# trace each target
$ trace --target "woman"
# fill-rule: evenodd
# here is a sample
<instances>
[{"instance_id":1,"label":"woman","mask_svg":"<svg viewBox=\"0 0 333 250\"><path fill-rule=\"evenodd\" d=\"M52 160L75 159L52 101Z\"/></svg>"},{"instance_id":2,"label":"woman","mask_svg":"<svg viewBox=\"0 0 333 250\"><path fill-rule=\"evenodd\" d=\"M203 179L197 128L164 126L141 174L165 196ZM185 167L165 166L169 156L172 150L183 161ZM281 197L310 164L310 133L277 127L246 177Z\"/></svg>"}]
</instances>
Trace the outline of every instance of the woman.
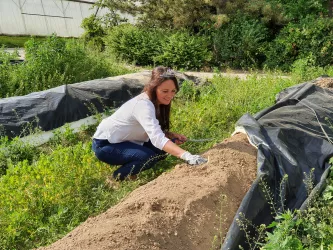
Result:
<instances>
[{"instance_id":1,"label":"woman","mask_svg":"<svg viewBox=\"0 0 333 250\"><path fill-rule=\"evenodd\" d=\"M141 171L151 168L160 160L165 158L167 153L180 158L192 165L198 165L207 162L207 160L198 155L193 155L178 146L187 140L186 136L180 134L169 132L170 122L170 109L172 100L179 89L177 80L173 71L164 67L156 67L152 72L151 80L145 87L142 93L123 104L116 112L109 117L104 119L99 125L93 137L93 142L92 147L95 154L98 159L111 165L123 165L115 171L113 175L116 179L123 180L127 177L133 177Z\"/></svg>"}]
</instances>

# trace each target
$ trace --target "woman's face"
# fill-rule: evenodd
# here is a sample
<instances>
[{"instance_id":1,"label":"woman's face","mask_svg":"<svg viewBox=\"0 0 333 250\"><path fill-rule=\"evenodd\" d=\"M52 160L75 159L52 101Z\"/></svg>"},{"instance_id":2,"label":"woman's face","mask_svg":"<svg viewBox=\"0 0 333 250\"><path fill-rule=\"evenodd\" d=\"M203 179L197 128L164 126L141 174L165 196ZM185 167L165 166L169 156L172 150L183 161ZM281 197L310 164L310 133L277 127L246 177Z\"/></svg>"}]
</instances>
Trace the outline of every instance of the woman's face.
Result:
<instances>
[{"instance_id":1,"label":"woman's face","mask_svg":"<svg viewBox=\"0 0 333 250\"><path fill-rule=\"evenodd\" d=\"M169 80L164 81L161 85L156 88L157 102L158 104L169 105L171 101L175 95L177 91L174 81L169 79Z\"/></svg>"}]
</instances>

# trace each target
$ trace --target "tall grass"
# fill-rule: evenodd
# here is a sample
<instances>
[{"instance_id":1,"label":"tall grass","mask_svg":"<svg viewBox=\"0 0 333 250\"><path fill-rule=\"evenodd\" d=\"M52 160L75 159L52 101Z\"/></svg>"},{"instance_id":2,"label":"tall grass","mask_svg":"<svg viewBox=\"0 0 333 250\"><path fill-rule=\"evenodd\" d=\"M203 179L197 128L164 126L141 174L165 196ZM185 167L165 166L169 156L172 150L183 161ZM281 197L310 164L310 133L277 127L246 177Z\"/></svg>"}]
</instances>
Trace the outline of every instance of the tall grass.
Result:
<instances>
[{"instance_id":1,"label":"tall grass","mask_svg":"<svg viewBox=\"0 0 333 250\"><path fill-rule=\"evenodd\" d=\"M279 92L283 89L296 83L292 79L278 77L272 73L264 77L255 74L249 75L247 79L243 80L238 78L229 78L216 75L210 84L206 84L200 87L196 87L190 82L185 82L177 95L176 104L173 108L172 117L172 122L174 129L186 135L190 138L214 138L213 142L206 144L210 146L215 142L229 135L233 132L235 122L244 114L249 113L253 114L273 104L275 100L275 94ZM195 143L188 145L192 151L202 150L201 144Z\"/></svg>"},{"instance_id":2,"label":"tall grass","mask_svg":"<svg viewBox=\"0 0 333 250\"><path fill-rule=\"evenodd\" d=\"M99 53L91 48L85 46L84 43L77 39L63 39L55 36L51 36L42 41L32 38L25 43L25 59L24 63L12 65L10 61L13 56L0 48L0 98L30 94L28 93L49 89L57 86L112 76L125 74L131 71L114 59L103 53Z\"/></svg>"}]
</instances>

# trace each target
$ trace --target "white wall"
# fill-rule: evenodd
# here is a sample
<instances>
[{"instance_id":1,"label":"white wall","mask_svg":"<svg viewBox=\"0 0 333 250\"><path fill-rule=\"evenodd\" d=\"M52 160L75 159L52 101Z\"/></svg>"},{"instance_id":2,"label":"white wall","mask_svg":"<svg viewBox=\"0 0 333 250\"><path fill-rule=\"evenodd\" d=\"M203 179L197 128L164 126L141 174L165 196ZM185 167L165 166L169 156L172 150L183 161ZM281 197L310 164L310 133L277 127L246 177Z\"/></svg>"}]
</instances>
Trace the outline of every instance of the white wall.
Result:
<instances>
[{"instance_id":1,"label":"white wall","mask_svg":"<svg viewBox=\"0 0 333 250\"><path fill-rule=\"evenodd\" d=\"M54 33L61 37L78 37L83 33L83 29L80 26L83 19L96 12L96 8L92 9L92 4L86 3L81 3L64 0L0 0L0 34L9 35L38 35L43 36L50 35ZM98 15L102 15L107 10L99 10ZM83 0L86 2L95 2L95 0Z\"/></svg>"}]
</instances>

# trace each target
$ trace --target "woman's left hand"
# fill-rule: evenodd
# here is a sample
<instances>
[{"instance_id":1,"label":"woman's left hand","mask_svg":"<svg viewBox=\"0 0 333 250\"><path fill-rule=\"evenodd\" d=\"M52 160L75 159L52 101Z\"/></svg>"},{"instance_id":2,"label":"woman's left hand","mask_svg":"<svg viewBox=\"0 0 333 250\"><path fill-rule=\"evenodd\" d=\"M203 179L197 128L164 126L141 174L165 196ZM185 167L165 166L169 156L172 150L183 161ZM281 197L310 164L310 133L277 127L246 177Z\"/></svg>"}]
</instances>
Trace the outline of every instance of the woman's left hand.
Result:
<instances>
[{"instance_id":1,"label":"woman's left hand","mask_svg":"<svg viewBox=\"0 0 333 250\"><path fill-rule=\"evenodd\" d=\"M187 137L181 134L173 133L172 132L173 139L172 137L172 141L178 145L180 145L187 141Z\"/></svg>"}]
</instances>

